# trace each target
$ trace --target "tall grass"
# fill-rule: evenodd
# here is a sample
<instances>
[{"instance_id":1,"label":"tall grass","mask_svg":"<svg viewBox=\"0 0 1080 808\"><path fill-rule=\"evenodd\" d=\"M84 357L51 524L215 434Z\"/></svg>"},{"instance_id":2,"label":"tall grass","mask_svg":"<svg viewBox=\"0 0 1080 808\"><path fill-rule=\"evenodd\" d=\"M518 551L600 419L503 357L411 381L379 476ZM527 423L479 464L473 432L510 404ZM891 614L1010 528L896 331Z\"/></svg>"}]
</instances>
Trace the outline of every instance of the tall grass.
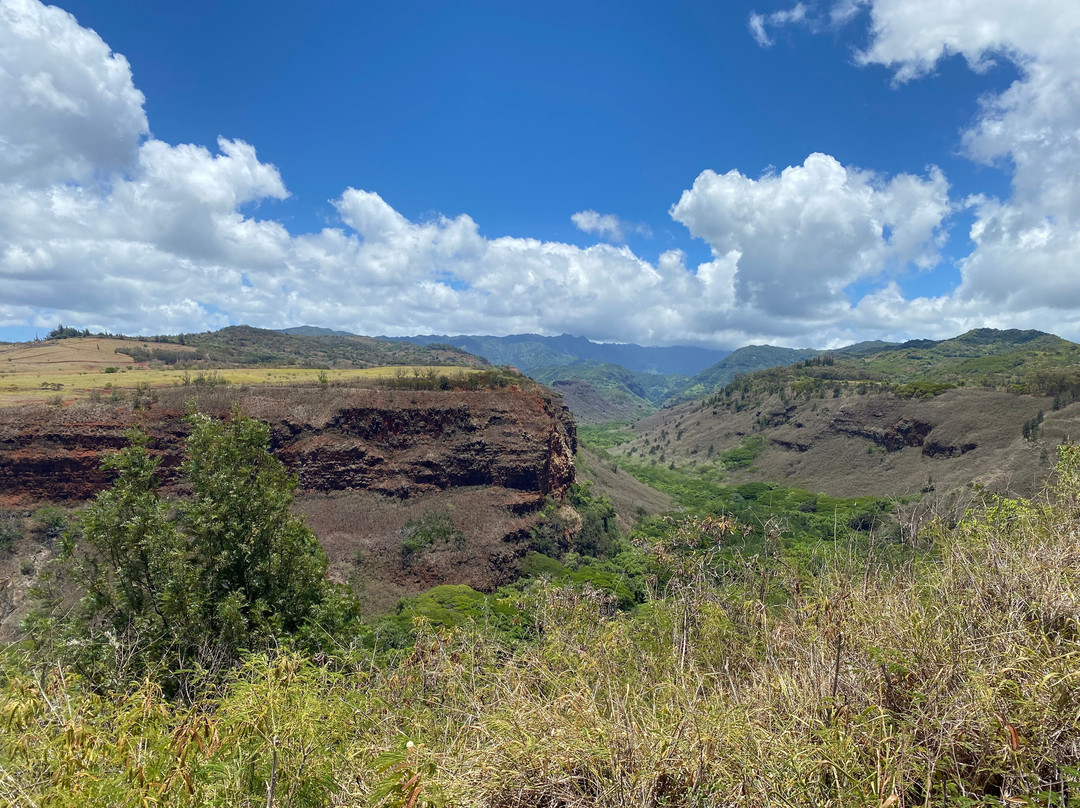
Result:
<instances>
[{"instance_id":1,"label":"tall grass","mask_svg":"<svg viewBox=\"0 0 1080 808\"><path fill-rule=\"evenodd\" d=\"M935 551L900 566L828 547L816 577L774 572L768 587L786 592L783 606L771 606L754 559L719 569L704 555L679 552L684 535L677 532L652 547L666 574L655 578L651 599L631 614L617 612L607 597L593 590L543 585L520 599L538 626L531 640L508 646L480 621L450 632L419 625L415 646L393 656L358 647L331 660L256 656L227 684L193 706L168 703L146 682L120 695L98 695L59 669L28 669L12 651L4 664L0 712L0 799L15 805L350 805L609 806L755 806L1078 805L1080 746L1080 450L1065 447L1054 487L1038 501L996 500L952 529L929 527ZM692 538L726 542L732 526L716 520L680 526Z\"/></svg>"}]
</instances>

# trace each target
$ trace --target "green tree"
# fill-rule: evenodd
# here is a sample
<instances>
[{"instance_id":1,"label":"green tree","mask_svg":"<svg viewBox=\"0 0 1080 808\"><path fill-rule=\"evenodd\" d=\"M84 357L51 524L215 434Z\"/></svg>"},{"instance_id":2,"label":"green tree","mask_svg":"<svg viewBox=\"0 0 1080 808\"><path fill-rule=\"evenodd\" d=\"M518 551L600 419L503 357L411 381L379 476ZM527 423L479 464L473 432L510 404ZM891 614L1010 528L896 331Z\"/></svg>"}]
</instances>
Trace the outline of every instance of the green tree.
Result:
<instances>
[{"instance_id":1,"label":"green tree","mask_svg":"<svg viewBox=\"0 0 1080 808\"><path fill-rule=\"evenodd\" d=\"M42 649L74 665L95 682L106 683L151 676L172 692L185 688L196 671L215 673L235 664L243 650L267 649L287 640L313 621L333 618L339 623L355 613L355 605L326 579L327 560L314 535L291 509L296 480L269 451L269 426L235 411L226 422L196 412L187 417L191 429L181 473L188 495L172 501L161 496L157 460L148 450L146 435L130 432L130 445L103 461L117 475L112 487L102 493L80 514L77 533L68 537L54 582L71 581L82 596L74 608L67 609L61 598L53 598L28 624Z\"/></svg>"}]
</instances>

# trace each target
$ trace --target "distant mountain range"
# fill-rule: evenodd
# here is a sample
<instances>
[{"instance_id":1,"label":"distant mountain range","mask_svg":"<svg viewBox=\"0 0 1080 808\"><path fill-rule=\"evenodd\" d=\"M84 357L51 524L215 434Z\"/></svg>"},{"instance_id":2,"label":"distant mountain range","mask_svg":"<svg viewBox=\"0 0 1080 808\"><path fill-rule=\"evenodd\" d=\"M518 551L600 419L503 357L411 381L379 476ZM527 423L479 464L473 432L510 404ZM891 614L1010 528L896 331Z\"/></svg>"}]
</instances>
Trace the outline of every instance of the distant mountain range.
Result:
<instances>
[{"instance_id":1,"label":"distant mountain range","mask_svg":"<svg viewBox=\"0 0 1080 808\"><path fill-rule=\"evenodd\" d=\"M606 344L568 335L554 337L526 334L501 337L430 335L389 339L393 342L423 346L444 345L485 358L494 364L510 365L558 391L579 420L588 423L635 420L661 409L708 396L722 390L737 377L792 366L827 354L847 376L872 377L900 382L923 379L956 383L966 378L1005 379L1014 363L1041 366L1058 366L1073 344L1039 331L976 329L951 339L938 341L921 339L898 343L867 341L832 350L790 348L753 344L731 352L694 347L647 347L631 344ZM303 336L343 336L342 332L305 326L284 331Z\"/></svg>"},{"instance_id":2,"label":"distant mountain range","mask_svg":"<svg viewBox=\"0 0 1080 808\"><path fill-rule=\"evenodd\" d=\"M597 343L583 337L564 334L556 337L529 334L503 336L471 335L426 335L403 337L380 337L376 339L421 346L444 345L479 356L497 365L509 365L559 391L580 421L590 423L635 419L649 414L664 406L705 396L722 387L738 375L794 363L822 353L817 349L795 349L755 344L730 351L687 346L649 347L625 343ZM287 334L306 337L355 337L347 332L307 325L280 330ZM860 343L864 346L887 343Z\"/></svg>"},{"instance_id":3,"label":"distant mountain range","mask_svg":"<svg viewBox=\"0 0 1080 808\"><path fill-rule=\"evenodd\" d=\"M387 338L422 345L436 343L449 345L483 357L497 365L511 365L530 376L535 370L552 366L567 366L585 362L619 365L627 370L640 373L692 376L727 356L731 351L692 347L651 347L622 343L597 343L585 338L564 334L555 338L533 334L521 334L501 337L469 335L450 336L434 335Z\"/></svg>"},{"instance_id":4,"label":"distant mountain range","mask_svg":"<svg viewBox=\"0 0 1080 808\"><path fill-rule=\"evenodd\" d=\"M651 347L621 343L597 343L586 338L567 335L552 337L533 334L521 334L501 337L478 335L428 335L379 339L422 346L444 345L482 357L497 365L509 365L560 392L579 420L589 423L634 419L654 412L673 394L682 391L698 374L716 366L730 355L730 351L687 346ZM302 326L282 330L286 333L302 336L344 336L343 332L312 326ZM743 369L744 365L736 362L736 367ZM764 366L759 363L747 369Z\"/></svg>"}]
</instances>

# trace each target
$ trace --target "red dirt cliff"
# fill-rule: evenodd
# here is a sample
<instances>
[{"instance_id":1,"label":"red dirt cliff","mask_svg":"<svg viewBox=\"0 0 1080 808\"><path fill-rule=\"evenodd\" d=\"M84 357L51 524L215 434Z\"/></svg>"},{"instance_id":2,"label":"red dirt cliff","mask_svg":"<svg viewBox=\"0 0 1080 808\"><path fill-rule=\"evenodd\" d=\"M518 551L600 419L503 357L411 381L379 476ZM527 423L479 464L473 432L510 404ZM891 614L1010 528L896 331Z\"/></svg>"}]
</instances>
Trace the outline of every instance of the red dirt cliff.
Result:
<instances>
[{"instance_id":1,"label":"red dirt cliff","mask_svg":"<svg viewBox=\"0 0 1080 808\"><path fill-rule=\"evenodd\" d=\"M63 407L30 406L0 410L0 505L23 508L46 501L73 503L89 499L109 484L109 476L99 468L103 455L127 444L126 431L134 425L151 435L151 448L160 455L166 480L183 453L185 399L191 399L200 410L224 417L236 401L245 413L271 423L273 450L299 476L300 492L364 490L405 498L461 486L496 486L520 493L523 499L541 500L548 495L560 496L574 480L573 457L577 435L571 415L558 398L544 389L479 391L388 391L371 389L258 387L248 389L168 390L147 410L85 402Z\"/></svg>"},{"instance_id":2,"label":"red dirt cliff","mask_svg":"<svg viewBox=\"0 0 1080 808\"><path fill-rule=\"evenodd\" d=\"M126 431L134 425L149 434L151 449L160 456L162 478L170 486L183 453L187 425L182 418L189 404L214 415L227 416L235 401L245 413L270 423L273 452L299 476L296 507L303 512L331 560L330 576L354 583L369 613L391 610L398 599L443 583L462 583L487 591L515 579L546 496L560 497L574 480L575 424L559 397L543 388L478 391L397 391L336 387L228 387L162 389L148 409L133 410L131 405L79 402L62 407L39 405L0 410L0 507L24 514L47 502L76 507L108 486L111 477L99 467L104 454L127 445ZM31 577L15 574L13 565L32 556L39 567L54 549L28 540L0 568L0 637L12 635L26 600L24 587L2 586L4 582L30 583ZM451 521L465 541L432 545L406 557L402 543L411 526L434 514Z\"/></svg>"}]
</instances>

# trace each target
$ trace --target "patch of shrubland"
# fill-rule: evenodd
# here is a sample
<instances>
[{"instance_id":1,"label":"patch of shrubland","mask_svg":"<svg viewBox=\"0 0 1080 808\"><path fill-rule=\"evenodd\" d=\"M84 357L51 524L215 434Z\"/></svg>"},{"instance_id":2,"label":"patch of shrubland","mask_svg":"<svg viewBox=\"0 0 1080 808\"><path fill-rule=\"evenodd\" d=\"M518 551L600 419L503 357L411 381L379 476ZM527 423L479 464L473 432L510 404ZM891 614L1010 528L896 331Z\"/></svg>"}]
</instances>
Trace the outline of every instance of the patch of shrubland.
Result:
<instances>
[{"instance_id":1,"label":"patch of shrubland","mask_svg":"<svg viewBox=\"0 0 1080 808\"><path fill-rule=\"evenodd\" d=\"M919 552L901 556L873 546L856 553L844 542L821 544L809 565L798 566L758 553L734 553L743 526L731 516L708 515L669 522L666 532L637 536L637 552L645 565L643 602L627 610L599 589L560 576L487 597L451 586L414 605L411 641L401 648L380 648L370 635L329 637L320 653L280 650L253 654L190 700L166 699L151 676L105 689L65 668L8 648L0 677L0 801L18 805L205 805L754 806L1075 805L1080 798L1080 550L1080 448L1065 446L1052 489L1036 501L993 499L951 528L938 521L913 538Z\"/></svg>"}]
</instances>

